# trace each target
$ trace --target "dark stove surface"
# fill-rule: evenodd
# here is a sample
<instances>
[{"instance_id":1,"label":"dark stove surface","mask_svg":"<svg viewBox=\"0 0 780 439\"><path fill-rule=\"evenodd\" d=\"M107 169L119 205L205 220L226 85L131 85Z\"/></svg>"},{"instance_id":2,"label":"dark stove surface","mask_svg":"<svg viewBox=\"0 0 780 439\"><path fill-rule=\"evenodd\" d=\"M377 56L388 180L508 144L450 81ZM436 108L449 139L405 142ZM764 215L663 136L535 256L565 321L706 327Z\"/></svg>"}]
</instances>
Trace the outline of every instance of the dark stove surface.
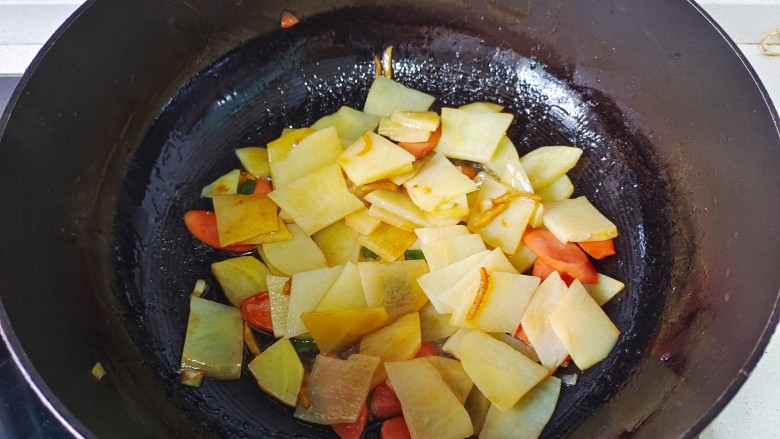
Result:
<instances>
[{"instance_id":1,"label":"dark stove surface","mask_svg":"<svg viewBox=\"0 0 780 439\"><path fill-rule=\"evenodd\" d=\"M24 377L13 360L5 344L0 340L0 438L15 439L54 438L73 438L42 403L29 386ZM0 114L4 110L13 91L20 78L0 76Z\"/></svg>"}]
</instances>

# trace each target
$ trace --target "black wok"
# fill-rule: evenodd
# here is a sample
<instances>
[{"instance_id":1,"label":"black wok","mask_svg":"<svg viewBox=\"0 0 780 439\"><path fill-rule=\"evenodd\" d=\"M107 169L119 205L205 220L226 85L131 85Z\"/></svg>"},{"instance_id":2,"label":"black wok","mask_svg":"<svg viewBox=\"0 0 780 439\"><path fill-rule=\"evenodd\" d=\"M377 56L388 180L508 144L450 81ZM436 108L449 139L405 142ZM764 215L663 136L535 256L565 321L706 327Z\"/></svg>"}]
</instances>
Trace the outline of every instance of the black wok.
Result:
<instances>
[{"instance_id":1,"label":"black wok","mask_svg":"<svg viewBox=\"0 0 780 439\"><path fill-rule=\"evenodd\" d=\"M565 389L544 437L693 437L719 412L749 375L777 323L780 253L776 237L780 212L780 140L777 115L742 55L697 5L684 1L393 1L128 1L90 0L54 35L22 79L0 123L0 187L5 188L1 212L4 229L0 268L3 332L30 380L74 434L90 437L333 437L329 429L296 423L289 411L264 395L247 375L238 382L208 382L199 390L178 384L178 364L187 317L187 297L195 279L206 275L209 263L227 256L195 249L181 221L183 211L205 206L198 194L201 186L235 166L234 148L267 143L285 127L305 125L345 104L360 108L373 74L372 56L389 44L395 45L395 72L398 81L438 96L438 106L485 99L502 103L517 116L509 134L521 152L546 144L572 144L585 148L584 158L572 174L579 193L586 195L620 227L619 256L597 268L626 282L627 290L605 308L623 333L610 357L582 375L577 385ZM288 8L303 20L292 29L279 29L279 15ZM99 360L109 373L97 383L88 372Z\"/></svg>"}]
</instances>

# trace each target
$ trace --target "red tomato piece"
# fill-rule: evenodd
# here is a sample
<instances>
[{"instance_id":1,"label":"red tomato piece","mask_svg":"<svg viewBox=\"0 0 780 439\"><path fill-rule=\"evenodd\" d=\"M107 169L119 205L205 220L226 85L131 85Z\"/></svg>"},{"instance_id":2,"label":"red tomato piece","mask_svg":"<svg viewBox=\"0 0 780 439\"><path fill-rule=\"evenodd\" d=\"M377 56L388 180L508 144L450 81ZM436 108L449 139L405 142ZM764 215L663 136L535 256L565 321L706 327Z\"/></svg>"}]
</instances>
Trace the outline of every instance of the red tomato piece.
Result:
<instances>
[{"instance_id":1,"label":"red tomato piece","mask_svg":"<svg viewBox=\"0 0 780 439\"><path fill-rule=\"evenodd\" d=\"M241 306L242 315L249 325L256 329L265 331L272 332L273 328L271 316L271 309L269 295L267 292L261 292L244 300Z\"/></svg>"},{"instance_id":2,"label":"red tomato piece","mask_svg":"<svg viewBox=\"0 0 780 439\"><path fill-rule=\"evenodd\" d=\"M523 241L538 257L551 266L561 274L566 274L587 284L598 284L598 274L585 253L575 243L561 243L550 231L543 229L537 229L529 228L525 233L523 237Z\"/></svg>"},{"instance_id":3,"label":"red tomato piece","mask_svg":"<svg viewBox=\"0 0 780 439\"><path fill-rule=\"evenodd\" d=\"M185 225L192 235L205 244L216 249L232 252L242 253L251 251L256 247L252 245L239 245L221 246L219 242L219 238L216 219L214 212L201 210L192 210L185 213L184 217Z\"/></svg>"},{"instance_id":4,"label":"red tomato piece","mask_svg":"<svg viewBox=\"0 0 780 439\"><path fill-rule=\"evenodd\" d=\"M600 260L616 254L613 238L606 240L599 241L579 242L577 243L582 250L595 259Z\"/></svg>"},{"instance_id":5,"label":"red tomato piece","mask_svg":"<svg viewBox=\"0 0 780 439\"><path fill-rule=\"evenodd\" d=\"M416 159L420 159L430 153L436 146L441 136L441 126L439 126L436 131L432 132L428 140L423 142L399 142L398 146L415 156Z\"/></svg>"},{"instance_id":6,"label":"red tomato piece","mask_svg":"<svg viewBox=\"0 0 780 439\"><path fill-rule=\"evenodd\" d=\"M405 421L404 417L397 417L395 418L389 419L383 422L380 432L381 439L412 439L407 425Z\"/></svg>"},{"instance_id":7,"label":"red tomato piece","mask_svg":"<svg viewBox=\"0 0 780 439\"><path fill-rule=\"evenodd\" d=\"M364 403L361 408L357 421L353 423L332 424L331 426L338 436L342 439L360 439L360 438L367 423L368 417L368 412L367 405Z\"/></svg>"},{"instance_id":8,"label":"red tomato piece","mask_svg":"<svg viewBox=\"0 0 780 439\"><path fill-rule=\"evenodd\" d=\"M419 357L432 356L438 355L438 348L436 344L432 342L426 342L422 343L420 348L415 356L415 357Z\"/></svg>"},{"instance_id":9,"label":"red tomato piece","mask_svg":"<svg viewBox=\"0 0 780 439\"><path fill-rule=\"evenodd\" d=\"M537 258L534 263L533 268L532 275L538 277L542 279L542 281L546 279L555 269L550 265L540 258ZM574 279L566 273L561 274L559 273L562 279L567 286L570 286Z\"/></svg>"},{"instance_id":10,"label":"red tomato piece","mask_svg":"<svg viewBox=\"0 0 780 439\"><path fill-rule=\"evenodd\" d=\"M390 388L386 382L382 382L375 388L370 400L370 411L373 417L380 419L386 419L402 415L401 404L394 390Z\"/></svg>"}]
</instances>

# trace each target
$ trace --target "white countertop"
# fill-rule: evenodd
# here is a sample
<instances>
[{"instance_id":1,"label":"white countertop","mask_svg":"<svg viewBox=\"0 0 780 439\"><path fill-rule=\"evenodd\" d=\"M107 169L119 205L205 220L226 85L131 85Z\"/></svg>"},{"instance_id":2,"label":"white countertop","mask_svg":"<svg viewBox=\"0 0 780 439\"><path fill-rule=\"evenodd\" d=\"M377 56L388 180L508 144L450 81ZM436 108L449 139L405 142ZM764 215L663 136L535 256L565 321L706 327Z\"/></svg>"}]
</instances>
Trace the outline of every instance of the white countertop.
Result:
<instances>
[{"instance_id":1,"label":"white countertop","mask_svg":"<svg viewBox=\"0 0 780 439\"><path fill-rule=\"evenodd\" d=\"M780 437L780 336L775 334L758 364L736 396L714 421L700 434L700 439L764 439ZM0 75L21 75L42 45L57 28L85 0L0 0ZM763 37L775 29L780 29L780 0L700 0L700 4L725 30L736 43L756 70L777 107L780 103L780 56L768 56L761 53L759 44ZM773 39L775 51L780 51L780 36Z\"/></svg>"}]
</instances>

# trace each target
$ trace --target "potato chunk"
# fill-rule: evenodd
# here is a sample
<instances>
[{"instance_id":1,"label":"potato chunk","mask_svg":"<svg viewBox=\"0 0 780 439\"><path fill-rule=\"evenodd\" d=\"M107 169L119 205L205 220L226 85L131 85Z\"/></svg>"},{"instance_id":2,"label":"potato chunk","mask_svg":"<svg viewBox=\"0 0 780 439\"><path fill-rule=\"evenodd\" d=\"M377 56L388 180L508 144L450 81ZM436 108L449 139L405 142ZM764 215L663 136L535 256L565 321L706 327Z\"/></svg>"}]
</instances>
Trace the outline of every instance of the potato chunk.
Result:
<instances>
[{"instance_id":1,"label":"potato chunk","mask_svg":"<svg viewBox=\"0 0 780 439\"><path fill-rule=\"evenodd\" d=\"M562 242L600 241L617 237L617 227L600 212L584 197L581 197L554 202L544 202L543 224Z\"/></svg>"},{"instance_id":2,"label":"potato chunk","mask_svg":"<svg viewBox=\"0 0 780 439\"><path fill-rule=\"evenodd\" d=\"M270 168L275 188L279 188L308 174L321 168L334 163L343 149L335 127L329 127L308 134L284 154L277 150L276 142L272 142L268 145L270 162Z\"/></svg>"},{"instance_id":3,"label":"potato chunk","mask_svg":"<svg viewBox=\"0 0 780 439\"><path fill-rule=\"evenodd\" d=\"M551 326L565 347L575 363L580 369L584 370L607 357L617 342L620 332L579 281L575 280L563 296L549 316Z\"/></svg>"},{"instance_id":4,"label":"potato chunk","mask_svg":"<svg viewBox=\"0 0 780 439\"><path fill-rule=\"evenodd\" d=\"M513 119L513 115L508 113L484 112L473 112L444 107L441 112L442 135L435 150L448 157L485 163L490 161L496 150L501 139L505 134Z\"/></svg>"},{"instance_id":5,"label":"potato chunk","mask_svg":"<svg viewBox=\"0 0 780 439\"><path fill-rule=\"evenodd\" d=\"M428 342L440 340L451 335L456 332L458 328L449 324L450 320L450 314L442 314L438 313L432 303L428 302L419 310L421 330L421 338L422 342Z\"/></svg>"},{"instance_id":6,"label":"potato chunk","mask_svg":"<svg viewBox=\"0 0 780 439\"><path fill-rule=\"evenodd\" d=\"M476 312L470 320L468 316L474 304L477 291L469 291L463 294L461 301L452 316L451 325L476 328L485 332L514 333L517 329L524 311L540 281L537 277L511 273L494 272L488 276L488 287Z\"/></svg>"},{"instance_id":7,"label":"potato chunk","mask_svg":"<svg viewBox=\"0 0 780 439\"><path fill-rule=\"evenodd\" d=\"M423 358L436 368L445 382L461 403L464 404L473 386L473 383L465 371L460 361L450 358L439 356L427 356Z\"/></svg>"},{"instance_id":8,"label":"potato chunk","mask_svg":"<svg viewBox=\"0 0 780 439\"><path fill-rule=\"evenodd\" d=\"M559 379L551 376L546 378L529 392L514 406L505 412L492 405L489 409L479 438L486 439L502 439L506 438L535 439L539 437L545 426L552 416L560 393L561 383Z\"/></svg>"},{"instance_id":9,"label":"potato chunk","mask_svg":"<svg viewBox=\"0 0 780 439\"><path fill-rule=\"evenodd\" d=\"M412 163L415 159L413 155L381 136L372 132L366 132L363 136L343 151L338 160L349 179L356 185L362 185L390 177L403 174L411 171Z\"/></svg>"},{"instance_id":10,"label":"potato chunk","mask_svg":"<svg viewBox=\"0 0 780 439\"><path fill-rule=\"evenodd\" d=\"M522 326L544 366L553 370L564 361L568 353L550 324L549 316L567 290L566 285L556 270L546 278L535 291L521 319Z\"/></svg>"},{"instance_id":11,"label":"potato chunk","mask_svg":"<svg viewBox=\"0 0 780 439\"><path fill-rule=\"evenodd\" d=\"M321 250L325 257L329 266L343 265L348 262L358 262L361 245L357 242L359 235L355 230L345 224L345 220L340 220L328 226L311 236L312 239Z\"/></svg>"},{"instance_id":12,"label":"potato chunk","mask_svg":"<svg viewBox=\"0 0 780 439\"><path fill-rule=\"evenodd\" d=\"M306 312L301 315L302 320L322 352L335 353L343 350L358 342L362 337L375 331L385 325L389 320L387 313L383 307L373 307L356 309L329 311Z\"/></svg>"},{"instance_id":13,"label":"potato chunk","mask_svg":"<svg viewBox=\"0 0 780 439\"><path fill-rule=\"evenodd\" d=\"M510 192L510 188L490 177L486 177L476 198L473 209L468 221L468 226L474 233L478 233L488 245L501 248L504 253L512 255L516 251L521 242L522 236L537 205L535 200L521 196L504 201L507 205L506 209L496 215L486 224L480 224L483 220L484 215L490 215L487 210L483 212L480 207L485 203L495 204L492 200L496 200Z\"/></svg>"},{"instance_id":14,"label":"potato chunk","mask_svg":"<svg viewBox=\"0 0 780 439\"><path fill-rule=\"evenodd\" d=\"M298 398L298 394L304 379L304 369L296 350L288 339L280 339L258 355L247 366L257 382L260 388L287 405L295 407Z\"/></svg>"},{"instance_id":15,"label":"potato chunk","mask_svg":"<svg viewBox=\"0 0 780 439\"><path fill-rule=\"evenodd\" d=\"M465 371L482 393L496 406L503 411L510 409L524 395L548 375L548 370L540 365L534 362L504 343L478 330L473 330L464 334L460 340L459 353Z\"/></svg>"},{"instance_id":16,"label":"potato chunk","mask_svg":"<svg viewBox=\"0 0 780 439\"><path fill-rule=\"evenodd\" d=\"M416 175L402 184L407 190L412 202L424 211L433 212L437 207L454 200L461 196L477 190L476 183L462 173L442 154L436 154L418 171Z\"/></svg>"},{"instance_id":17,"label":"potato chunk","mask_svg":"<svg viewBox=\"0 0 780 439\"><path fill-rule=\"evenodd\" d=\"M236 194L237 192L240 176L240 170L235 169L220 177L216 180L204 187L201 192L201 196L210 198L216 194Z\"/></svg>"},{"instance_id":18,"label":"potato chunk","mask_svg":"<svg viewBox=\"0 0 780 439\"><path fill-rule=\"evenodd\" d=\"M235 152L241 164L250 174L256 178L263 178L271 176L268 152L266 148L258 147L246 147L237 149Z\"/></svg>"},{"instance_id":19,"label":"potato chunk","mask_svg":"<svg viewBox=\"0 0 780 439\"><path fill-rule=\"evenodd\" d=\"M362 406L365 402L368 395L371 379L380 361L377 357L358 354L353 354L346 361L322 355L317 356L309 379L305 387L306 394L311 402L310 408L305 408L299 403L293 415L300 420L328 425L338 423L353 423L357 420Z\"/></svg>"},{"instance_id":20,"label":"potato chunk","mask_svg":"<svg viewBox=\"0 0 780 439\"><path fill-rule=\"evenodd\" d=\"M421 345L421 335L419 314L415 312L403 316L391 324L365 336L360 342L359 352L362 354L373 355L381 358L383 362L388 361L401 361L413 358L419 350ZM384 368L381 364L377 369L372 382L372 388L388 378Z\"/></svg>"},{"instance_id":21,"label":"potato chunk","mask_svg":"<svg viewBox=\"0 0 780 439\"><path fill-rule=\"evenodd\" d=\"M293 274L291 283L290 299L287 322L287 328L285 334L285 338L295 337L307 332L307 328L301 318L301 314L315 310L331 286L344 268L341 266L330 268L325 268Z\"/></svg>"},{"instance_id":22,"label":"potato chunk","mask_svg":"<svg viewBox=\"0 0 780 439\"><path fill-rule=\"evenodd\" d=\"M378 76L374 80L370 88L365 102L363 112L382 117L389 117L396 111L402 110L415 111L427 111L436 99L432 96L427 94L407 87L397 82L382 76Z\"/></svg>"},{"instance_id":23,"label":"potato chunk","mask_svg":"<svg viewBox=\"0 0 780 439\"><path fill-rule=\"evenodd\" d=\"M357 242L380 256L384 261L391 262L396 260L401 257L404 253L416 240L416 235L412 232L395 227L388 224L382 223L374 232L368 235L359 236Z\"/></svg>"},{"instance_id":24,"label":"potato chunk","mask_svg":"<svg viewBox=\"0 0 780 439\"><path fill-rule=\"evenodd\" d=\"M460 439L471 436L473 429L468 413L456 396L444 381L436 368L423 358L419 358L408 361L384 363L393 387L401 403L405 419L411 435L412 439L426 439L430 438L445 439Z\"/></svg>"},{"instance_id":25,"label":"potato chunk","mask_svg":"<svg viewBox=\"0 0 780 439\"><path fill-rule=\"evenodd\" d=\"M264 244L262 245L263 253L268 262L283 273L287 275L291 275L295 273L328 267L328 264L324 254L312 239L302 230L295 224L290 224L288 228L292 235L292 239L284 242Z\"/></svg>"},{"instance_id":26,"label":"potato chunk","mask_svg":"<svg viewBox=\"0 0 780 439\"><path fill-rule=\"evenodd\" d=\"M330 288L316 309L316 311L330 311L363 308L367 306L359 272L357 265L351 262L347 262L339 276Z\"/></svg>"},{"instance_id":27,"label":"potato chunk","mask_svg":"<svg viewBox=\"0 0 780 439\"><path fill-rule=\"evenodd\" d=\"M358 139L367 131L372 131L376 129L380 119L376 116L359 111L347 106L341 106L337 112L323 117L316 121L310 128L318 130L331 126L335 127L341 140L342 146L350 145Z\"/></svg>"},{"instance_id":28,"label":"potato chunk","mask_svg":"<svg viewBox=\"0 0 780 439\"><path fill-rule=\"evenodd\" d=\"M499 176L499 180L504 184L516 190L525 192L534 193L533 188L527 175L520 161L518 152L515 146L507 136L503 136L490 162L485 164L495 175Z\"/></svg>"},{"instance_id":29,"label":"potato chunk","mask_svg":"<svg viewBox=\"0 0 780 439\"><path fill-rule=\"evenodd\" d=\"M625 288L625 284L611 277L598 273L598 283L593 285L589 284L584 285L586 289L591 296L597 303L601 307Z\"/></svg>"},{"instance_id":30,"label":"potato chunk","mask_svg":"<svg viewBox=\"0 0 780 439\"><path fill-rule=\"evenodd\" d=\"M533 150L519 159L528 176L534 190L541 189L549 185L573 168L576 164L582 153L582 149L568 146L545 146Z\"/></svg>"},{"instance_id":31,"label":"potato chunk","mask_svg":"<svg viewBox=\"0 0 780 439\"><path fill-rule=\"evenodd\" d=\"M427 301L425 294L418 284L416 279L429 271L425 260L409 260L390 263L366 262L357 263L368 306L382 306L386 308L391 319L419 310Z\"/></svg>"},{"instance_id":32,"label":"potato chunk","mask_svg":"<svg viewBox=\"0 0 780 439\"><path fill-rule=\"evenodd\" d=\"M253 256L240 256L211 264L211 271L218 281L230 303L239 308L245 299L256 294L267 290L266 276L271 274L270 270L261 262Z\"/></svg>"},{"instance_id":33,"label":"potato chunk","mask_svg":"<svg viewBox=\"0 0 780 439\"><path fill-rule=\"evenodd\" d=\"M204 371L207 377L226 380L240 378L243 359L243 340L242 336L243 320L240 311L233 307L191 295L190 302L190 311L181 361L181 369L195 369Z\"/></svg>"},{"instance_id":34,"label":"potato chunk","mask_svg":"<svg viewBox=\"0 0 780 439\"><path fill-rule=\"evenodd\" d=\"M341 219L364 206L362 202L348 190L342 173L338 165L334 163L315 171L272 191L268 196L288 214L306 233L310 235Z\"/></svg>"},{"instance_id":35,"label":"potato chunk","mask_svg":"<svg viewBox=\"0 0 780 439\"><path fill-rule=\"evenodd\" d=\"M260 194L243 195L237 194L214 194L213 200L220 244L224 246L230 245L270 232L278 230L277 208L273 201L266 195Z\"/></svg>"},{"instance_id":36,"label":"potato chunk","mask_svg":"<svg viewBox=\"0 0 780 439\"><path fill-rule=\"evenodd\" d=\"M274 335L277 338L283 337L286 331L287 325L287 320L289 312L289 305L290 299L289 295L284 293L284 288L290 277L269 275L266 279L271 310L271 316Z\"/></svg>"}]
</instances>

